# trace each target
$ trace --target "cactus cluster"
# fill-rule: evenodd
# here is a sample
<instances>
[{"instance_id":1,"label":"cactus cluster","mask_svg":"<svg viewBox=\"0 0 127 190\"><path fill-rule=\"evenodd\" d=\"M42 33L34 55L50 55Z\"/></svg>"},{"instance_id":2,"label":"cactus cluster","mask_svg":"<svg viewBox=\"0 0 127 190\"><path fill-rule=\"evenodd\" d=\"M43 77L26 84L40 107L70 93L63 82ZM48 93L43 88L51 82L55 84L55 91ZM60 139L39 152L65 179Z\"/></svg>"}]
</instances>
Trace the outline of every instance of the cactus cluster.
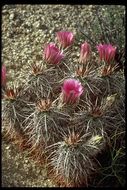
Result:
<instances>
[{"instance_id":1,"label":"cactus cluster","mask_svg":"<svg viewBox=\"0 0 127 190\"><path fill-rule=\"evenodd\" d=\"M124 114L124 104L125 90L123 69L119 68L118 58L116 60L117 51L117 47L110 44L97 44L96 52L93 52L90 44L85 41L81 46L80 55L75 64L70 58L74 43L74 36L72 32L65 31L61 31L56 34L57 44L51 43L45 45L42 58L42 63L35 63L28 68L28 75L23 77L26 78L25 84L21 84L17 87L14 85L10 87L5 80L6 76L5 65L2 69L2 114L3 128L9 137L19 143L21 147L27 148L29 153L36 157L39 162L47 164L48 173L54 181L61 186L71 187L86 186L88 187L98 171L101 167L98 157L98 155L105 151L112 143L112 137L120 133L124 134L124 127L125 123Z\"/></svg>"}]
</instances>

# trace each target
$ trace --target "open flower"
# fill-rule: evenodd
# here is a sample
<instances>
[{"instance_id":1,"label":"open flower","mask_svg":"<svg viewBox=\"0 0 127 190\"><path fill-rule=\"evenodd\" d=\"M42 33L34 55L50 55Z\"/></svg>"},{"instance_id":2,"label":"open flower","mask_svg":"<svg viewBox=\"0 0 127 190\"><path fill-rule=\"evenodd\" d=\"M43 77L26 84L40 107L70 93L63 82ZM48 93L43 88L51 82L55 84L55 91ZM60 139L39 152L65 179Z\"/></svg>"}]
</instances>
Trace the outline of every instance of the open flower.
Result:
<instances>
[{"instance_id":1,"label":"open flower","mask_svg":"<svg viewBox=\"0 0 127 190\"><path fill-rule=\"evenodd\" d=\"M5 86L6 84L6 69L5 65L2 65L2 86Z\"/></svg>"},{"instance_id":2,"label":"open flower","mask_svg":"<svg viewBox=\"0 0 127 190\"><path fill-rule=\"evenodd\" d=\"M76 103L79 99L81 95L83 92L83 88L81 84L78 80L74 79L66 79L64 82L62 89L62 99L64 103L70 103L68 104L72 103L70 104Z\"/></svg>"},{"instance_id":3,"label":"open flower","mask_svg":"<svg viewBox=\"0 0 127 190\"><path fill-rule=\"evenodd\" d=\"M116 51L116 47L114 47L110 44L102 44L104 45L101 44L97 46L98 52L99 52L100 60L102 61L103 60L107 63L109 63L114 60L115 55Z\"/></svg>"},{"instance_id":4,"label":"open flower","mask_svg":"<svg viewBox=\"0 0 127 190\"><path fill-rule=\"evenodd\" d=\"M57 38L62 47L65 48L71 45L72 45L72 44L74 40L74 36L72 32L66 31L60 31L56 33Z\"/></svg>"},{"instance_id":5,"label":"open flower","mask_svg":"<svg viewBox=\"0 0 127 190\"><path fill-rule=\"evenodd\" d=\"M49 44L47 44L44 49L44 58L48 63L53 64L59 64L64 57L63 53L54 45L56 44L51 43Z\"/></svg>"},{"instance_id":6,"label":"open flower","mask_svg":"<svg viewBox=\"0 0 127 190\"><path fill-rule=\"evenodd\" d=\"M86 62L89 58L91 53L91 49L90 45L86 42L81 45L80 56L79 62L82 63L86 63Z\"/></svg>"}]
</instances>

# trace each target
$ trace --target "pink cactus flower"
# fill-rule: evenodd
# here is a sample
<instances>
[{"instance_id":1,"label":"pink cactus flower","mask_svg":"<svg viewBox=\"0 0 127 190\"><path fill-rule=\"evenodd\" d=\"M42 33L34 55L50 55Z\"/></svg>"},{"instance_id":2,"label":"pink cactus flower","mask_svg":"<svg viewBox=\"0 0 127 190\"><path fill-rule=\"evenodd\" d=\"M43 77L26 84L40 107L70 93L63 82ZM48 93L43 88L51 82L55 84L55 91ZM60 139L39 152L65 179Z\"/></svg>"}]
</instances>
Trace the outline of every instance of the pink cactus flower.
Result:
<instances>
[{"instance_id":1,"label":"pink cactus flower","mask_svg":"<svg viewBox=\"0 0 127 190\"><path fill-rule=\"evenodd\" d=\"M68 103L71 104L69 103L73 104L76 103L79 99L81 95L83 92L83 88L81 84L78 80L74 79L66 79L64 82L62 89L62 98L64 99L62 99L64 103Z\"/></svg>"},{"instance_id":2,"label":"pink cactus flower","mask_svg":"<svg viewBox=\"0 0 127 190\"><path fill-rule=\"evenodd\" d=\"M80 60L79 58L80 63L87 63L85 62L89 59L91 52L91 46L86 42L85 42L81 45L80 56Z\"/></svg>"},{"instance_id":3,"label":"pink cactus flower","mask_svg":"<svg viewBox=\"0 0 127 190\"><path fill-rule=\"evenodd\" d=\"M5 65L2 65L2 86L5 86L6 84L6 69Z\"/></svg>"},{"instance_id":4,"label":"pink cactus flower","mask_svg":"<svg viewBox=\"0 0 127 190\"><path fill-rule=\"evenodd\" d=\"M110 44L102 44L104 45L101 44L97 46L98 52L99 52L100 60L101 62L103 60L107 63L109 63L114 60L115 55L116 51L116 47L114 47Z\"/></svg>"},{"instance_id":5,"label":"pink cactus flower","mask_svg":"<svg viewBox=\"0 0 127 190\"><path fill-rule=\"evenodd\" d=\"M59 64L64 57L63 53L56 47L54 43L49 43L51 44L47 44L44 49L44 58L48 63L53 64Z\"/></svg>"},{"instance_id":6,"label":"pink cactus flower","mask_svg":"<svg viewBox=\"0 0 127 190\"><path fill-rule=\"evenodd\" d=\"M65 48L71 45L72 45L72 44L74 40L74 36L72 32L66 31L60 31L56 33L57 38L62 47Z\"/></svg>"}]
</instances>

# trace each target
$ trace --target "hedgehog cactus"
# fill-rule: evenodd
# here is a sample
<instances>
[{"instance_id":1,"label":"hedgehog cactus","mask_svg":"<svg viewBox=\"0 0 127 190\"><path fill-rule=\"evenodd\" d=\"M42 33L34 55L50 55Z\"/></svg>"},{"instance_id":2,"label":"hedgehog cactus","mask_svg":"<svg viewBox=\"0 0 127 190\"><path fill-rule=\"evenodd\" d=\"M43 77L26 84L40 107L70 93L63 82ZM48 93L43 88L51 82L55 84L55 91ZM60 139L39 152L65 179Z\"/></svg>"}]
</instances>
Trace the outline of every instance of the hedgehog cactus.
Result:
<instances>
[{"instance_id":1,"label":"hedgehog cactus","mask_svg":"<svg viewBox=\"0 0 127 190\"><path fill-rule=\"evenodd\" d=\"M57 38L60 44L63 48L66 48L72 45L74 41L74 36L72 32L64 31L60 31L56 33Z\"/></svg>"},{"instance_id":2,"label":"hedgehog cactus","mask_svg":"<svg viewBox=\"0 0 127 190\"><path fill-rule=\"evenodd\" d=\"M82 88L81 83L74 79L66 79L64 82L62 89L62 95L61 93L62 99L62 101L66 103L72 104L76 103L79 99L81 95L83 92L83 86Z\"/></svg>"},{"instance_id":3,"label":"hedgehog cactus","mask_svg":"<svg viewBox=\"0 0 127 190\"><path fill-rule=\"evenodd\" d=\"M2 118L3 126L4 126L3 130L6 131L6 135L12 139L17 139L20 141L21 147L25 146L26 136L27 135L23 133L23 127L24 129L23 123L26 118L31 114L31 106L28 102L24 100L24 97L22 93L23 90L22 87L18 86L17 87L14 83L13 86L6 86L3 97L2 114Z\"/></svg>"},{"instance_id":4,"label":"hedgehog cactus","mask_svg":"<svg viewBox=\"0 0 127 190\"><path fill-rule=\"evenodd\" d=\"M44 50L44 59L48 62L46 63L57 65L55 64L59 64L64 57L63 53L54 45L56 44L50 43L52 44L47 44L47 45Z\"/></svg>"},{"instance_id":5,"label":"hedgehog cactus","mask_svg":"<svg viewBox=\"0 0 127 190\"><path fill-rule=\"evenodd\" d=\"M10 135L14 135L18 132L19 136L25 137L29 152L33 152L43 163L43 159L48 164L47 168L52 178L61 185L66 186L89 186L89 182L97 172L100 166L97 160L97 155L101 153L101 151L106 149L107 144L115 132L118 124L118 131L122 132L125 121L124 118L124 79L122 73L122 71L118 70L118 62L116 60L116 47L109 44L101 44L97 46L98 51L97 58L99 58L99 63L94 61L90 43L84 42L81 46L80 56L77 60L77 64L72 66L72 62L64 62L67 58L67 52L69 52L74 40L74 36L71 32L61 31L57 33L58 44L50 43L45 46L43 54L42 64L34 63L29 70L26 82L20 90L20 91L6 88L3 99L3 120L8 121L4 128ZM62 47L62 51L57 46Z\"/></svg>"},{"instance_id":6,"label":"hedgehog cactus","mask_svg":"<svg viewBox=\"0 0 127 190\"><path fill-rule=\"evenodd\" d=\"M80 57L80 61L78 62L84 63L82 64L86 63L89 58L91 53L91 49L90 45L86 42L81 45Z\"/></svg>"},{"instance_id":7,"label":"hedgehog cactus","mask_svg":"<svg viewBox=\"0 0 127 190\"><path fill-rule=\"evenodd\" d=\"M90 179L92 174L97 170L97 166L98 164L96 160L94 158L99 149L100 152L104 145L101 141L102 137L97 135L92 137L87 140L86 136L90 134L85 134L84 137L80 137L79 134L72 133L65 137L64 140L58 143L57 146L55 144L55 150L53 155L52 153L52 158L50 158L50 167L52 167L53 173L52 175L54 180L59 181L66 186L70 186L72 187L84 185L84 186L88 186L88 182Z\"/></svg>"}]
</instances>

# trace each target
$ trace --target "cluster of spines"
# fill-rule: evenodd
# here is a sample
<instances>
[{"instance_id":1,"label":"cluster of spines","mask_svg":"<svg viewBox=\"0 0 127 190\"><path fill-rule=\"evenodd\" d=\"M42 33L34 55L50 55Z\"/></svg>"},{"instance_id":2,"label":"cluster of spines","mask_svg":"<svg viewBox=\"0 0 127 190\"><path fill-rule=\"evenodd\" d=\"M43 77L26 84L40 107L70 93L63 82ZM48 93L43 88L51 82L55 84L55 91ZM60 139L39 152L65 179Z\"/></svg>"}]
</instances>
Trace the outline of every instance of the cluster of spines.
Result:
<instances>
[{"instance_id":1,"label":"cluster of spines","mask_svg":"<svg viewBox=\"0 0 127 190\"><path fill-rule=\"evenodd\" d=\"M119 100L124 90L124 86L122 84L122 80L119 80L119 77L115 71L117 68L115 64L109 63L110 56L105 58L106 60L102 59L103 48L107 48L115 50L111 45L100 45L98 48L101 55L100 58L102 62L102 65L93 65L90 58L91 49L89 44L85 42L81 47L81 53L79 61L74 70L70 72L69 63L64 63L64 67L60 62L63 58L64 47L65 49L68 41L65 32L58 34L60 39L59 41L62 45L64 37L65 38L63 50L61 53L53 44L46 46L44 59L46 60L46 67L44 60L44 65L33 64L29 73L28 79L24 85L23 84L22 92L19 93L13 89L6 88L5 91L4 103L5 105L3 113L7 113L7 115L3 114L3 118L12 119L7 125L16 131L17 126L27 138L27 144L31 147L29 151L36 152L42 159L44 154L51 155L50 164L54 172L65 179L65 184L80 185L84 179L86 180L85 184L87 185L87 178L89 178L93 165L93 159L90 155L95 152L95 155L105 147L105 139L110 135L110 131L114 130L116 123L121 121L119 113L112 106L116 100L116 94ZM76 90L79 90L81 83L82 85L85 91L69 95L71 86L63 87L61 95L61 85L67 78L72 78L71 85L79 85ZM89 139L84 141L77 131L83 131L82 137L89 133ZM69 127L75 131L68 131L68 127L73 120L73 127ZM73 155L76 162L77 170L73 170L74 164ZM80 153L83 157L83 158L80 164ZM61 142L61 135L66 134ZM101 149L99 144L95 142L101 141ZM74 174L72 180L70 176L74 171ZM119 86L122 89L122 93L120 94ZM88 171L85 170L86 164L88 167ZM72 34L68 33L67 35L70 35L73 40ZM54 152L52 153L51 147L53 147ZM76 84L76 80L80 82L80 83ZM23 109L22 106L23 101L24 102ZM91 164L89 168L89 160ZM108 62L106 65L104 61ZM21 96L22 101L19 100ZM14 112L13 108L15 108L15 114ZM72 40L69 45L71 46ZM70 75L74 72L73 76ZM116 116L114 121L114 115ZM20 116L18 119L17 115ZM12 126L12 121L14 122ZM67 161L65 165L65 160Z\"/></svg>"}]
</instances>

